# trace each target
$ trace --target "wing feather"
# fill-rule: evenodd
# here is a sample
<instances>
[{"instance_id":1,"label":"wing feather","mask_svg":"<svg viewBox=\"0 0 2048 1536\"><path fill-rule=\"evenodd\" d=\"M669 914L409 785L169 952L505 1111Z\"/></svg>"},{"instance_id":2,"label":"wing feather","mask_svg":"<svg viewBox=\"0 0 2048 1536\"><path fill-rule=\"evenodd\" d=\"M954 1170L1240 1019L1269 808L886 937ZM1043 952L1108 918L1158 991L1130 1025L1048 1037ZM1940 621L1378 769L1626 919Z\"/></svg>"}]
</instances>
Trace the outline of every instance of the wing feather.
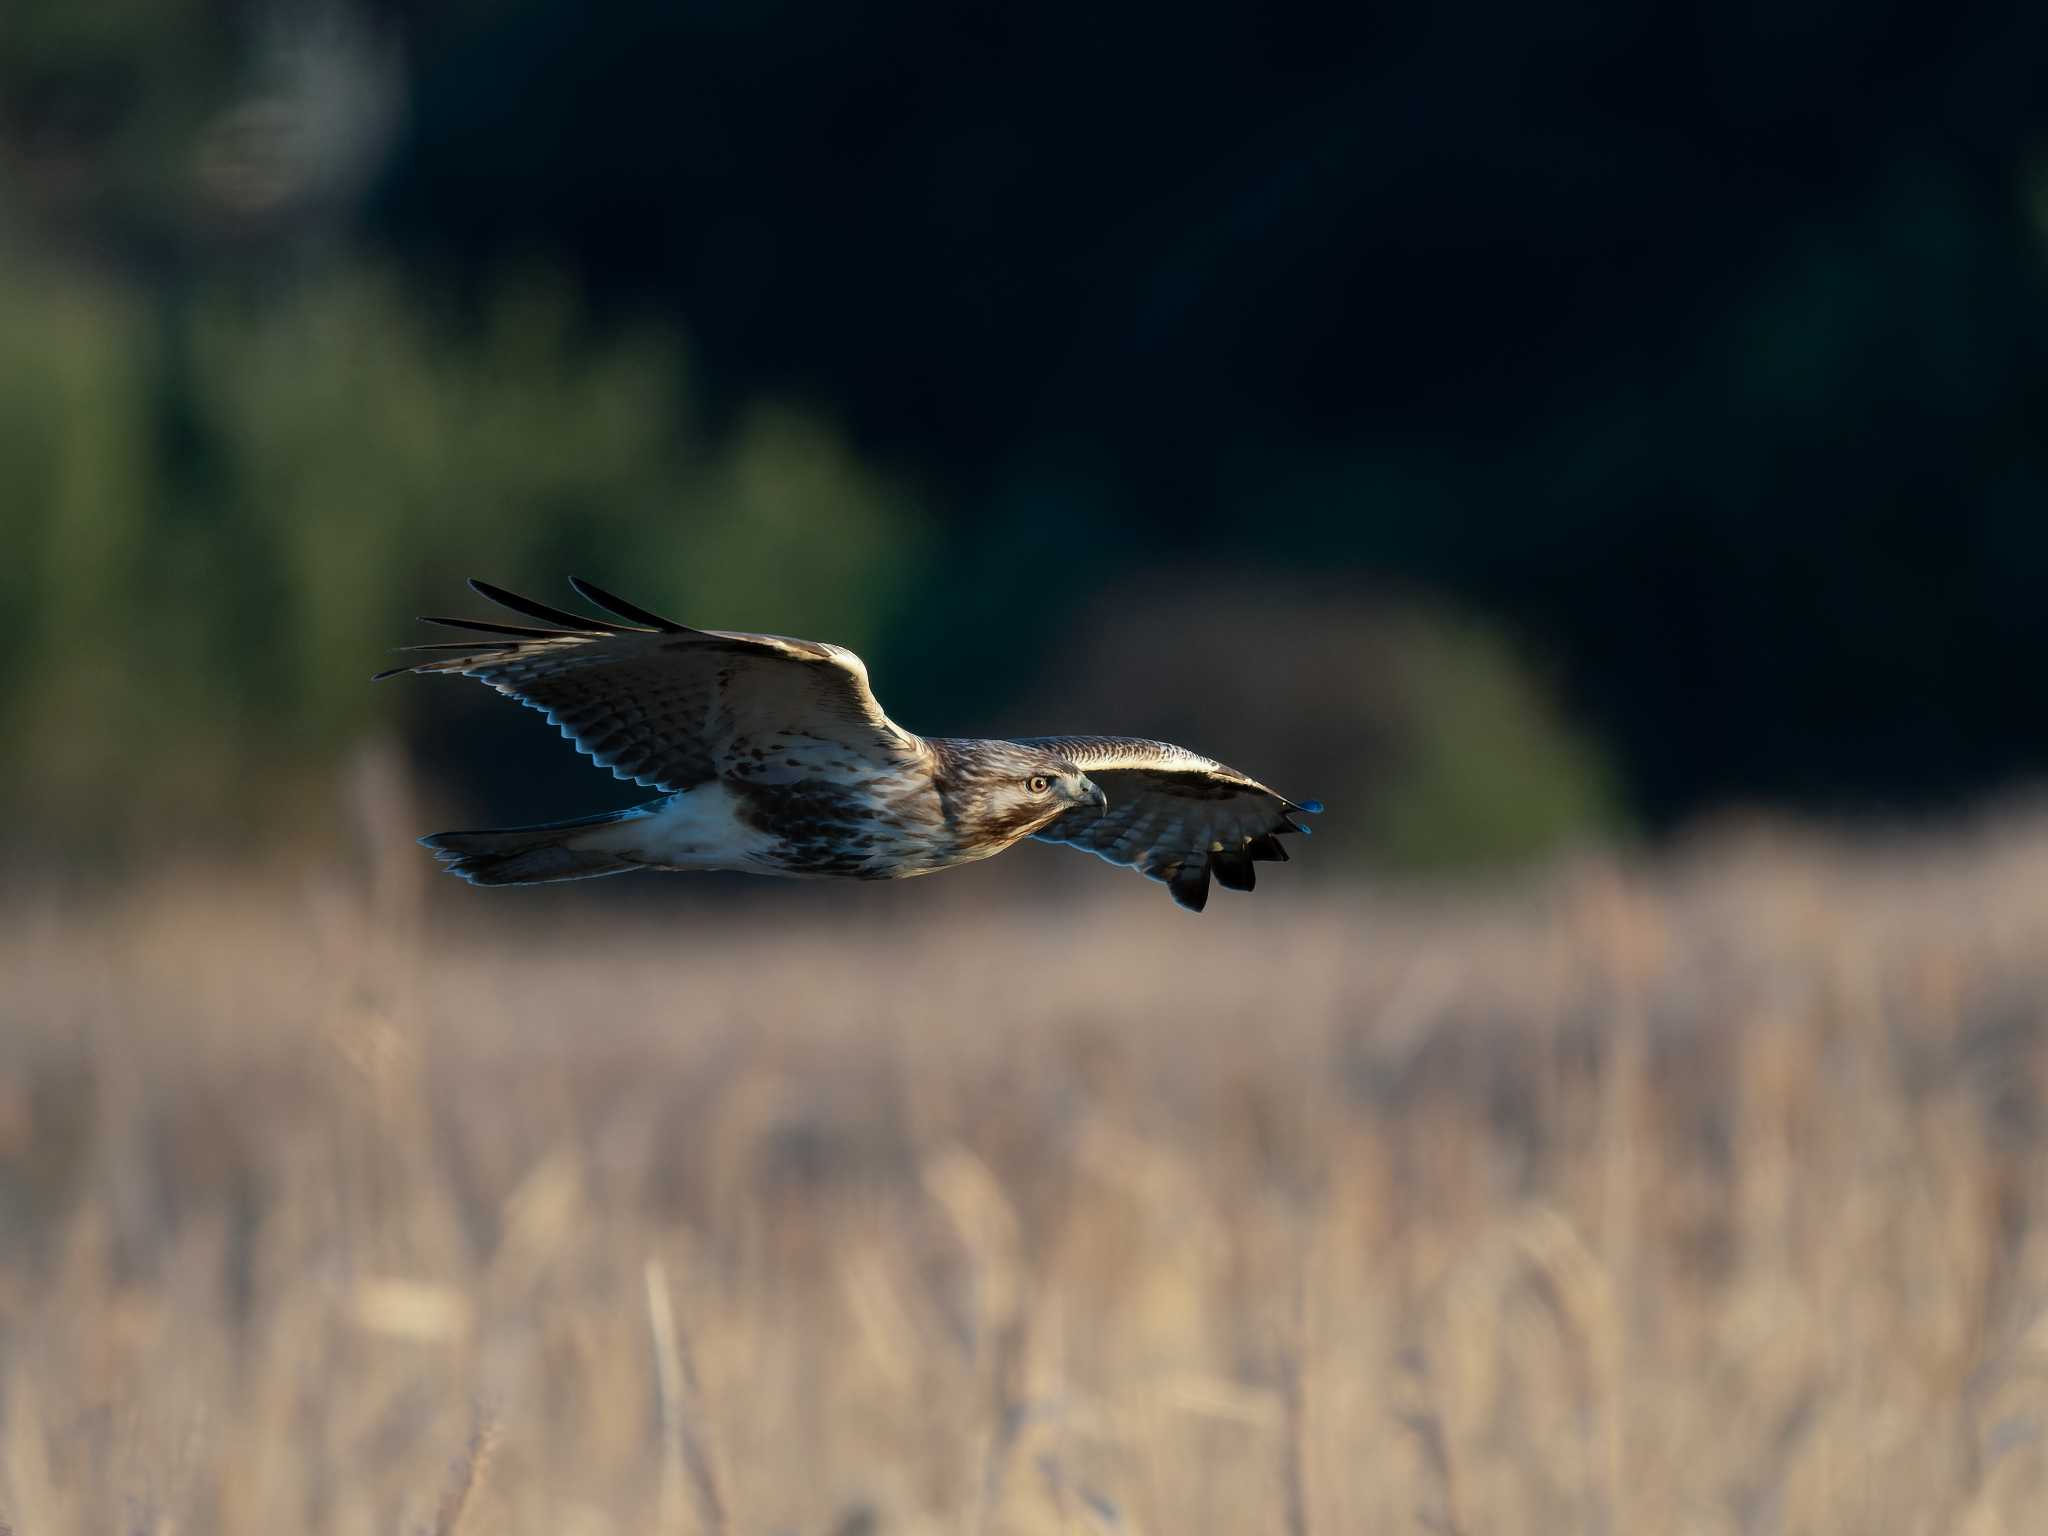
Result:
<instances>
[{"instance_id":1,"label":"wing feather","mask_svg":"<svg viewBox=\"0 0 2048 1536\"><path fill-rule=\"evenodd\" d=\"M1279 836L1308 830L1293 818L1321 811L1319 802L1294 802L1237 770L1170 743L1135 738L1057 737L1028 739L1024 744L1054 751L1080 768L1106 793L1108 808L1075 807L1035 834L1039 840L1077 847L1166 883L1176 903L1196 912L1205 906L1212 877L1229 889L1251 891L1255 884L1254 861L1287 861Z\"/></svg>"},{"instance_id":2,"label":"wing feather","mask_svg":"<svg viewBox=\"0 0 2048 1536\"><path fill-rule=\"evenodd\" d=\"M520 638L551 638L564 632L557 628L545 628L526 625L511 625L497 622L440 616L421 615L419 622L457 630Z\"/></svg>"},{"instance_id":3,"label":"wing feather","mask_svg":"<svg viewBox=\"0 0 2048 1536\"><path fill-rule=\"evenodd\" d=\"M647 610L618 597L582 578L571 576L569 580L571 586L589 602L617 616L662 632L682 632L688 627L654 614Z\"/></svg>"},{"instance_id":4,"label":"wing feather","mask_svg":"<svg viewBox=\"0 0 2048 1536\"><path fill-rule=\"evenodd\" d=\"M469 578L468 585L478 594L504 607L549 624L559 625L571 631L621 633L630 632L628 627L602 619L579 615L518 595L477 578Z\"/></svg>"},{"instance_id":5,"label":"wing feather","mask_svg":"<svg viewBox=\"0 0 2048 1536\"><path fill-rule=\"evenodd\" d=\"M478 581L475 590L517 612L563 626L547 630L460 620L502 640L434 647L435 657L378 674L406 671L467 675L544 714L579 750L623 779L671 793L719 778L767 785L828 772L842 779L893 770L924 757L924 743L890 721L874 697L861 659L839 647L775 636L694 630L663 619L583 582L577 589L617 613L650 621L647 629L569 613Z\"/></svg>"}]
</instances>

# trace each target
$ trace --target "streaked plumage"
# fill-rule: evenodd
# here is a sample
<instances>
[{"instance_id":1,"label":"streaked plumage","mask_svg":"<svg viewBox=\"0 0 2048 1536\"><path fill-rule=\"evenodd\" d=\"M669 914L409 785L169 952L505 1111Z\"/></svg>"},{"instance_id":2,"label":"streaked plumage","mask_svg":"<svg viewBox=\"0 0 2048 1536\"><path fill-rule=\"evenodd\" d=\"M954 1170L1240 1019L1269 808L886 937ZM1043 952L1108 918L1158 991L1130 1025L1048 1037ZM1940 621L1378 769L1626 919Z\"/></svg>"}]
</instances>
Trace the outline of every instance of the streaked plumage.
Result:
<instances>
[{"instance_id":1,"label":"streaked plumage","mask_svg":"<svg viewBox=\"0 0 2048 1536\"><path fill-rule=\"evenodd\" d=\"M917 875L988 857L1029 836L1080 847L1166 883L1178 904L1200 912L1213 877L1229 889L1252 890L1255 862L1287 859L1278 837L1306 829L1291 818L1321 806L1291 801L1237 771L1174 745L1135 738L1069 737L1005 740L919 738L890 721L870 691L865 664L843 647L776 636L690 629L572 578L581 596L627 623L569 613L472 580L474 591L540 625L444 618L424 621L491 637L407 648L433 656L379 674L447 672L470 676L543 713L584 753L619 777L659 791L662 797L627 810L527 828L441 833L420 840L472 884L520 884L584 878L646 868L874 879Z\"/></svg>"}]
</instances>

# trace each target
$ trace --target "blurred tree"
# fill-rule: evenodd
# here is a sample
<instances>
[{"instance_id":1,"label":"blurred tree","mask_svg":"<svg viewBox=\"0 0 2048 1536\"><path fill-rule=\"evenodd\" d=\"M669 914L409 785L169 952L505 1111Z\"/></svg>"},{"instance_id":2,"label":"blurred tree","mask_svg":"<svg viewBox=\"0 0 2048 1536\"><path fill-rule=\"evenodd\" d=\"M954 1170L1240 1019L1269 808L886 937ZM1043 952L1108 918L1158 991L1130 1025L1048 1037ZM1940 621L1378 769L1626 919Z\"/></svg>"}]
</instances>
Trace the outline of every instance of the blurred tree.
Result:
<instances>
[{"instance_id":1,"label":"blurred tree","mask_svg":"<svg viewBox=\"0 0 2048 1536\"><path fill-rule=\"evenodd\" d=\"M919 571L921 515L909 493L866 469L814 416L766 406L718 437L695 428L680 346L657 328L605 340L586 335L572 294L532 277L502 287L477 333L437 325L383 275L343 272L260 299L212 291L163 312L119 290L55 280L16 284L0 297L0 336L20 367L0 372L0 480L12 504L36 508L0 578L13 619L0 644L0 711L36 726L0 739L0 773L60 823L124 834L174 805L196 836L323 782L345 742L393 711L447 714L448 695L367 688L385 645L413 638L412 613L461 606L466 573L556 589L564 569L579 569L704 619L823 630L857 645L874 639Z\"/></svg>"},{"instance_id":2,"label":"blurred tree","mask_svg":"<svg viewBox=\"0 0 2048 1536\"><path fill-rule=\"evenodd\" d=\"M333 0L97 0L13 0L0 33L0 188L8 210L48 242L95 262L167 276L212 261L261 259L336 233L354 219L368 183L385 159L402 110L404 82L397 32L381 7Z\"/></svg>"}]
</instances>

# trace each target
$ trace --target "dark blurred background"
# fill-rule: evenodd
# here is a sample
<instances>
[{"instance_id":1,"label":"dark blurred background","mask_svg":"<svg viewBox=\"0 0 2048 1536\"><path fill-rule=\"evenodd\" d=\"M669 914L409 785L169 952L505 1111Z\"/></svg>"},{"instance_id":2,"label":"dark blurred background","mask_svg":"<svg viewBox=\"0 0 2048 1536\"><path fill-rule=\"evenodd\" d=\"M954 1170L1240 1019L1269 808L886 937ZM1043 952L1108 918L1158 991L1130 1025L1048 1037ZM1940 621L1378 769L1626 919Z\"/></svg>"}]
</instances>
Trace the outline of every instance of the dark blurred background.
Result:
<instances>
[{"instance_id":1,"label":"dark blurred background","mask_svg":"<svg viewBox=\"0 0 2048 1536\"><path fill-rule=\"evenodd\" d=\"M895 717L925 732L1104 730L1173 736L1335 808L1328 831L1396 864L1491 861L1583 837L1655 833L1730 802L1895 813L2026 782L2048 753L2034 682L2048 656L2048 290L2048 10L1907 3L1449 5L1332 9L750 4L10 0L0 38L0 762L21 846L231 846L311 824L360 742L389 736L445 795L480 816L534 819L623 802L530 717L440 680L366 686L418 611L468 611L471 572L562 600L570 569L699 624L792 631L861 648Z\"/></svg>"}]
</instances>

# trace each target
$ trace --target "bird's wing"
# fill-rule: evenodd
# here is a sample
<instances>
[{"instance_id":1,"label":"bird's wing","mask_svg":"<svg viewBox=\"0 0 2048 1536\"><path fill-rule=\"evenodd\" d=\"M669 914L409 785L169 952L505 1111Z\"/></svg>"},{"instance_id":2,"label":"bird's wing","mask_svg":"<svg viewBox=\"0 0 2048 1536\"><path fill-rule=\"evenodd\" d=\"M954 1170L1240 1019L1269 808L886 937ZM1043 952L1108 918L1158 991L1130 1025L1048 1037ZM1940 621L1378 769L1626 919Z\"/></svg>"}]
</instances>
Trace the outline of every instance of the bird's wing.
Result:
<instances>
[{"instance_id":1,"label":"bird's wing","mask_svg":"<svg viewBox=\"0 0 2048 1536\"><path fill-rule=\"evenodd\" d=\"M1212 876L1228 888L1249 891L1255 884L1254 862L1287 860L1280 836L1309 830L1291 818L1321 811L1319 802L1295 803L1238 771L1172 744L1134 738L1062 737L1032 739L1023 743L1055 752L1077 765L1106 794L1107 809L1081 805L1064 813L1034 835L1041 840L1079 847L1166 883L1176 903L1197 912L1206 905Z\"/></svg>"},{"instance_id":2,"label":"bird's wing","mask_svg":"<svg viewBox=\"0 0 2048 1536\"><path fill-rule=\"evenodd\" d=\"M472 580L477 593L548 627L434 617L425 621L493 638L408 648L437 654L384 672L455 673L476 678L548 717L577 748L620 778L671 793L722 777L743 783L785 783L811 777L860 778L917 760L927 751L920 739L891 723L871 692L865 666L855 654L837 646L776 636L696 630L659 617L574 577L577 592L630 624L569 613Z\"/></svg>"}]
</instances>

